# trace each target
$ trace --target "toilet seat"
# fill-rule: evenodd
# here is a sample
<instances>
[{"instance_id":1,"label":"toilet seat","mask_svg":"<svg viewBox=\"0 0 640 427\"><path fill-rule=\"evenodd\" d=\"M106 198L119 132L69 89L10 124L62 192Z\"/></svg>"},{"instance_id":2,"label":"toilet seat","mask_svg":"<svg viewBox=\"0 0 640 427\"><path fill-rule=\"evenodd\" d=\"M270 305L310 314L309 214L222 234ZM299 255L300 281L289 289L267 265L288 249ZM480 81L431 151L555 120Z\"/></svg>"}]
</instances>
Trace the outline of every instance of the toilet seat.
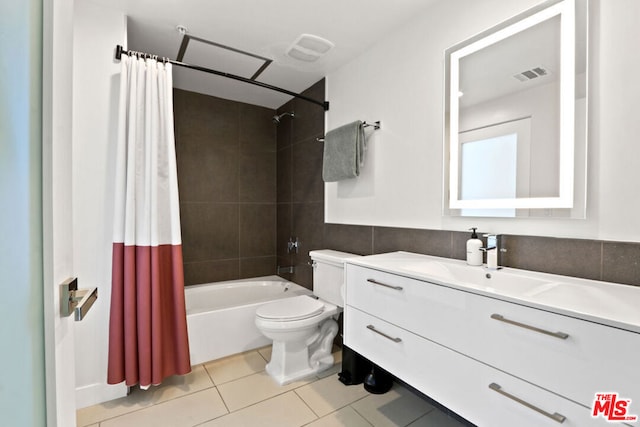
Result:
<instances>
[{"instance_id":1,"label":"toilet seat","mask_svg":"<svg viewBox=\"0 0 640 427\"><path fill-rule=\"evenodd\" d=\"M262 305L256 311L256 317L266 320L286 322L311 318L316 316L324 311L325 305L324 303L307 295L302 295L294 297L288 298L278 301Z\"/></svg>"}]
</instances>

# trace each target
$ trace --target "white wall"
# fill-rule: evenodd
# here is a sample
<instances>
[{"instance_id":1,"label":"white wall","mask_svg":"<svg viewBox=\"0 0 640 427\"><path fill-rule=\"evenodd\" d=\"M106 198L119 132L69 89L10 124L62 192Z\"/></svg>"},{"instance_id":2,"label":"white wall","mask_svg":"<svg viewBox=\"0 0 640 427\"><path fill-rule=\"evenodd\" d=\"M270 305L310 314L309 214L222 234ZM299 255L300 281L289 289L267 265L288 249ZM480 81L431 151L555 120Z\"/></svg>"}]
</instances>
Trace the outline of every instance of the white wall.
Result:
<instances>
[{"instance_id":1,"label":"white wall","mask_svg":"<svg viewBox=\"0 0 640 427\"><path fill-rule=\"evenodd\" d=\"M123 385L111 386L106 385L108 341L108 328L111 284L111 263L113 204L118 95L120 66L112 57L116 44L126 45L126 20L122 12L95 5L87 1L76 1L74 21L73 148L73 215L74 267L81 288L98 287L98 299L84 320L76 323L76 404L78 408L124 396L127 388Z\"/></svg>"},{"instance_id":2,"label":"white wall","mask_svg":"<svg viewBox=\"0 0 640 427\"><path fill-rule=\"evenodd\" d=\"M599 144L591 157L599 172L598 178L589 183L594 192L598 193L600 201L599 211L600 217L598 235L603 239L640 241L640 227L638 227L638 217L640 213L640 199L638 190L640 183L640 146L637 141L640 134L640 81L634 74L634 70L640 69L640 54L638 54L638 41L640 37L640 2L633 0L620 0L612 1L600 0L599 27L599 38L596 42L598 51L599 65L595 78L600 81L593 92L596 102L597 113L594 118L593 136Z\"/></svg>"},{"instance_id":3,"label":"white wall","mask_svg":"<svg viewBox=\"0 0 640 427\"><path fill-rule=\"evenodd\" d=\"M327 98L332 104L326 120L328 130L357 119L382 121L383 128L375 133L370 141L365 168L358 179L325 185L325 222L336 223L459 230L474 226L493 232L631 241L640 241L640 227L635 226L640 204L636 189L640 180L640 148L635 142L640 131L640 107L637 101L640 83L632 74L640 65L640 55L634 54L640 33L637 23L640 19L640 2L634 0L592 1L590 101L587 214L586 220L530 219L472 219L442 216L442 127L443 115L444 49L538 3L534 0L451 0L435 4L426 14L415 19L350 63L327 76Z\"/></svg>"}]
</instances>

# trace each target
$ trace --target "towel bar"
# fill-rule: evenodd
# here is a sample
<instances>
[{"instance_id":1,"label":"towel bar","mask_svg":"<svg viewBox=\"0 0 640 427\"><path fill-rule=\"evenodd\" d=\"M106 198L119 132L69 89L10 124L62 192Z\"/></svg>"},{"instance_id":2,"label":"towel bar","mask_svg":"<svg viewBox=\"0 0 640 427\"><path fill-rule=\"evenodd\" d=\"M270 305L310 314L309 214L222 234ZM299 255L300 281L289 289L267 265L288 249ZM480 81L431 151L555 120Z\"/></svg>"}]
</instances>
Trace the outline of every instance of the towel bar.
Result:
<instances>
[{"instance_id":1,"label":"towel bar","mask_svg":"<svg viewBox=\"0 0 640 427\"><path fill-rule=\"evenodd\" d=\"M374 128L374 130L379 130L381 127L381 121L375 121L373 124L365 122L363 122L363 127L369 127L373 126Z\"/></svg>"},{"instance_id":2,"label":"towel bar","mask_svg":"<svg viewBox=\"0 0 640 427\"><path fill-rule=\"evenodd\" d=\"M362 124L363 127L365 128L369 127L373 127L374 130L378 130L381 129L381 121L376 121L373 123L367 123L365 120ZM318 142L324 142L324 138L317 137L316 140Z\"/></svg>"}]
</instances>

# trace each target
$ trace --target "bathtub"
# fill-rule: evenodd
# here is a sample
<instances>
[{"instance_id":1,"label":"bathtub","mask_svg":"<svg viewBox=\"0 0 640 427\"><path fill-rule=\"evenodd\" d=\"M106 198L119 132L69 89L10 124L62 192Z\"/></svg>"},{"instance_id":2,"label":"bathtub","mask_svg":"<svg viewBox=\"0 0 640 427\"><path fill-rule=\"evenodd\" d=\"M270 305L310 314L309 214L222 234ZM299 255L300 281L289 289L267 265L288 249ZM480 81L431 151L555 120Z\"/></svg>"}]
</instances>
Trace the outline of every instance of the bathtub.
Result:
<instances>
[{"instance_id":1,"label":"bathtub","mask_svg":"<svg viewBox=\"0 0 640 427\"><path fill-rule=\"evenodd\" d=\"M191 364L194 365L268 345L272 342L262 335L255 325L254 318L257 307L269 301L312 293L308 289L274 275L262 277L204 284L185 287L185 295Z\"/></svg>"}]
</instances>

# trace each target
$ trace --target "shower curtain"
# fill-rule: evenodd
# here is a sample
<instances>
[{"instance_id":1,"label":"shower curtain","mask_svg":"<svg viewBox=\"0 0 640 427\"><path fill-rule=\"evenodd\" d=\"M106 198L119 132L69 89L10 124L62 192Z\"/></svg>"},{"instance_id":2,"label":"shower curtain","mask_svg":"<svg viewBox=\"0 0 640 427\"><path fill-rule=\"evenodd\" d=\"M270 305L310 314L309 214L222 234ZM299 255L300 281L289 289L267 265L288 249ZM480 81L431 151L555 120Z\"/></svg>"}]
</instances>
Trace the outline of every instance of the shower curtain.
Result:
<instances>
[{"instance_id":1,"label":"shower curtain","mask_svg":"<svg viewBox=\"0 0 640 427\"><path fill-rule=\"evenodd\" d=\"M139 384L144 388L153 384L159 384L166 376L189 373L191 369L187 333L175 149L174 143L171 64L123 55L121 61L119 123L116 168L116 185L108 364L108 384L115 384L125 381L127 385Z\"/></svg>"}]
</instances>

